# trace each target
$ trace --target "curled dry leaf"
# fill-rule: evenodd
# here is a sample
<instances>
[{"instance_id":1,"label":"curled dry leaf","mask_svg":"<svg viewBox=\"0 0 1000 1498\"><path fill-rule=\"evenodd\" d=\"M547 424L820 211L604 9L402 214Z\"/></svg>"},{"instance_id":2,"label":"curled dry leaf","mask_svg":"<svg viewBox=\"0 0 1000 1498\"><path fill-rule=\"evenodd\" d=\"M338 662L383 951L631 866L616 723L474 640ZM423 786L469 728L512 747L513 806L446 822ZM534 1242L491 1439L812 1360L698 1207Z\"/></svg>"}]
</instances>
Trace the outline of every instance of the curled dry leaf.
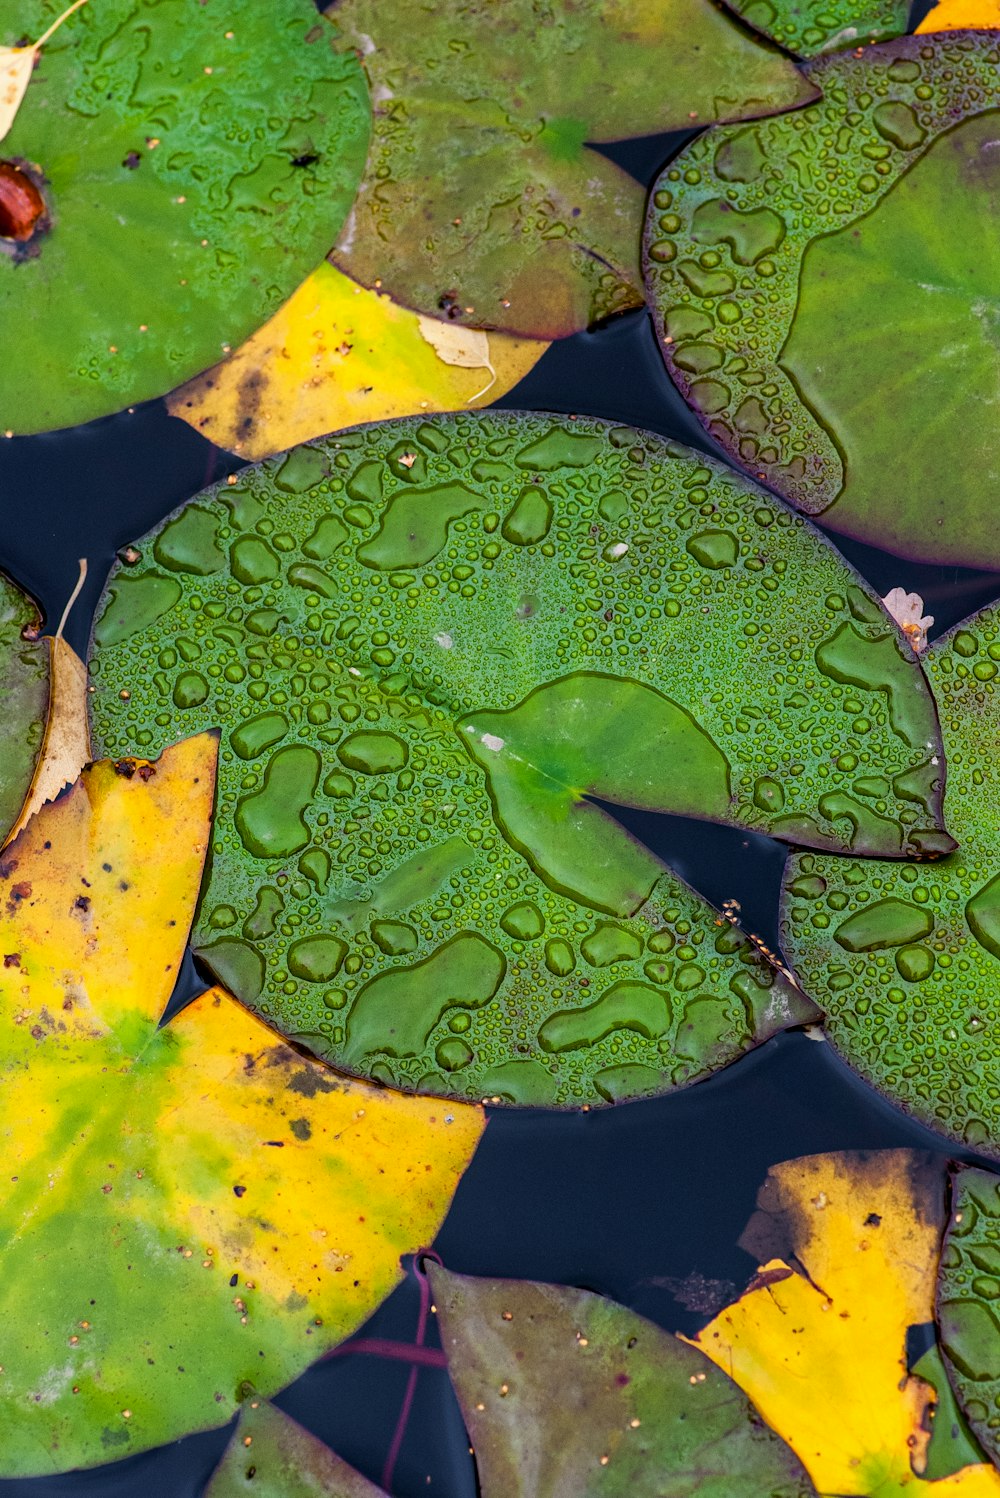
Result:
<instances>
[{"instance_id":1,"label":"curled dry leaf","mask_svg":"<svg viewBox=\"0 0 1000 1498\"><path fill-rule=\"evenodd\" d=\"M30 46L0 47L0 142L4 139L12 127L30 81L35 63L44 44L72 14L83 6L88 0L73 0L72 4L47 29L37 42Z\"/></svg>"},{"instance_id":2,"label":"curled dry leaf","mask_svg":"<svg viewBox=\"0 0 1000 1498\"><path fill-rule=\"evenodd\" d=\"M398 416L428 414L459 409L505 393L525 376L549 346L546 342L499 333L486 334L420 317L377 291L362 288L326 262L314 272L276 314L227 359L180 388L168 398L168 410L220 446L256 461L338 429ZM472 371L486 369L493 377L486 386Z\"/></svg>"},{"instance_id":3,"label":"curled dry leaf","mask_svg":"<svg viewBox=\"0 0 1000 1498\"><path fill-rule=\"evenodd\" d=\"M906 1493L937 1498L998 1498L1000 1475L991 1465L966 1465L934 1481L926 1480L931 1405L938 1403L932 1385L908 1374L906 1352L907 1329L932 1322L935 1284L945 1214L943 1169L933 1156L902 1150L812 1156L772 1166L741 1244L762 1266L744 1295L720 1314L691 1341L734 1379L768 1422L798 1454L820 1493L875 1498ZM963 1457L969 1448L955 1443Z\"/></svg>"},{"instance_id":4,"label":"curled dry leaf","mask_svg":"<svg viewBox=\"0 0 1000 1498\"><path fill-rule=\"evenodd\" d=\"M46 640L50 653L50 703L41 750L26 801L8 839L13 840L37 810L75 780L91 757L89 733L87 694L87 667L60 635Z\"/></svg>"},{"instance_id":5,"label":"curled dry leaf","mask_svg":"<svg viewBox=\"0 0 1000 1498\"><path fill-rule=\"evenodd\" d=\"M427 1102L348 1082L294 1051L220 989L203 995L165 1026L156 1028L181 961L209 838L217 737L206 733L165 751L158 762L104 761L90 767L67 795L41 809L5 853L0 872L0 1323L3 1327L1 1476L19 1476L103 1463L228 1420L247 1391L275 1392L358 1325L398 1281L400 1254L431 1241L482 1130L481 1110Z\"/></svg>"}]
</instances>

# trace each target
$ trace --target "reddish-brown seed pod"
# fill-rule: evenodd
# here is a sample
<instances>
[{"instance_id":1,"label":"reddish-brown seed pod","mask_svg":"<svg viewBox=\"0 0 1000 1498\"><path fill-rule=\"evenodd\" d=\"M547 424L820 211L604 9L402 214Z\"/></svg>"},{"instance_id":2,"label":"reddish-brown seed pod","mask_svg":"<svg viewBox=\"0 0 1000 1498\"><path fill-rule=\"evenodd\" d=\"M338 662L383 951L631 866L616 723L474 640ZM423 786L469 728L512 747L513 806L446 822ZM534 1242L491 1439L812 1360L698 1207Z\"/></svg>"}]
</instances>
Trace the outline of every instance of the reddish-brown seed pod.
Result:
<instances>
[{"instance_id":1,"label":"reddish-brown seed pod","mask_svg":"<svg viewBox=\"0 0 1000 1498\"><path fill-rule=\"evenodd\" d=\"M0 162L0 237L23 243L31 238L39 221L45 215L45 202L38 188L27 174L11 162Z\"/></svg>"}]
</instances>

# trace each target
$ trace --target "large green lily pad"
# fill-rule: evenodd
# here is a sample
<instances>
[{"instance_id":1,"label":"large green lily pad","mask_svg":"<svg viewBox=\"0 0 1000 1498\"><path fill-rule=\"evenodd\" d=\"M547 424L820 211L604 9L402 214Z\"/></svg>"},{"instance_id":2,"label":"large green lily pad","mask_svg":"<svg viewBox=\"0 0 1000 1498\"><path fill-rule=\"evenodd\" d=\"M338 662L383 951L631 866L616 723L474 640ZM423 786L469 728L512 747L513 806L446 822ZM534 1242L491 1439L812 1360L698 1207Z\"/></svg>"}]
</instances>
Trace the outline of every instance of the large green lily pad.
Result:
<instances>
[{"instance_id":1,"label":"large green lily pad","mask_svg":"<svg viewBox=\"0 0 1000 1498\"><path fill-rule=\"evenodd\" d=\"M3 752L0 756L0 844L15 825L30 788L42 747L50 699L49 641L37 638L40 619L36 607L12 581L0 573L0 701L3 705Z\"/></svg>"},{"instance_id":2,"label":"large green lily pad","mask_svg":"<svg viewBox=\"0 0 1000 1498\"><path fill-rule=\"evenodd\" d=\"M838 860L807 853L788 860L783 895L783 946L805 986L826 1011L826 1034L852 1067L911 1114L957 1141L1000 1159L1000 1081L995 1034L1000 1017L1000 849L995 835L1000 811L995 766L1000 747L1000 607L991 606L932 644L924 663L940 708L948 767L947 800L948 825L958 841L959 850L929 869L877 861Z\"/></svg>"},{"instance_id":3,"label":"large green lily pad","mask_svg":"<svg viewBox=\"0 0 1000 1498\"><path fill-rule=\"evenodd\" d=\"M910 648L858 577L813 529L742 478L649 434L596 421L493 413L379 424L305 446L212 489L165 521L112 575L94 639L92 713L98 744L112 757L218 724L224 735L210 876L196 923L196 949L222 981L276 1025L342 1066L410 1088L569 1106L687 1083L804 1013L801 1001L721 918L594 803L601 801L720 820L842 852L933 857L954 846L940 824L940 745L933 703ZM873 797L871 775L888 777Z\"/></svg>"},{"instance_id":4,"label":"large green lily pad","mask_svg":"<svg viewBox=\"0 0 1000 1498\"><path fill-rule=\"evenodd\" d=\"M1000 1462L1000 1321L996 1304L1000 1289L1000 1185L997 1175L978 1169L963 1169L956 1172L952 1184L952 1214L946 1235L939 1274L937 1311L947 1372L962 1410L977 1438L995 1463Z\"/></svg>"},{"instance_id":5,"label":"large green lily pad","mask_svg":"<svg viewBox=\"0 0 1000 1498\"><path fill-rule=\"evenodd\" d=\"M710 432L739 463L824 524L911 557L1000 567L995 511L996 388L1000 373L997 301L1000 267L994 228L1000 200L995 83L1000 54L996 32L910 37L849 56L819 60L806 70L824 98L801 113L701 136L661 175L651 201L646 242L647 280L668 369Z\"/></svg>"},{"instance_id":6,"label":"large green lily pad","mask_svg":"<svg viewBox=\"0 0 1000 1498\"><path fill-rule=\"evenodd\" d=\"M418 0L337 0L329 11L362 58L375 104L374 138L366 176L335 253L336 262L353 277L428 315L545 338L561 337L643 301L638 261L643 195L638 184L584 142L610 141L718 120L753 117L803 103L815 93L787 59L746 33L707 0L583 0L556 0L541 13L533 1L443 0L431 7Z\"/></svg>"},{"instance_id":7,"label":"large green lily pad","mask_svg":"<svg viewBox=\"0 0 1000 1498\"><path fill-rule=\"evenodd\" d=\"M907 0L819 0L725 0L729 7L756 29L801 57L854 47L898 36L906 30L909 12Z\"/></svg>"},{"instance_id":8,"label":"large green lily pad","mask_svg":"<svg viewBox=\"0 0 1000 1498\"><path fill-rule=\"evenodd\" d=\"M237 1498L245 1493L253 1498L387 1498L383 1491L346 1464L314 1436L274 1406L255 1399L244 1403L233 1437L205 1492L204 1498Z\"/></svg>"},{"instance_id":9,"label":"large green lily pad","mask_svg":"<svg viewBox=\"0 0 1000 1498\"><path fill-rule=\"evenodd\" d=\"M99 0L74 13L45 45L11 132L0 145L0 172L17 173L41 190L45 210L30 239L0 238L0 315L19 351L0 368L0 429L30 432L72 425L161 394L207 367L266 320L324 256L339 230L363 170L369 132L369 108L363 76L354 56L337 52L335 30L307 0L246 4L236 0ZM38 37L63 9L62 0L20 0L4 8L0 46Z\"/></svg>"},{"instance_id":10,"label":"large green lily pad","mask_svg":"<svg viewBox=\"0 0 1000 1498\"><path fill-rule=\"evenodd\" d=\"M701 1353L620 1305L586 1291L540 1283L470 1278L430 1265L429 1271L451 1375L475 1451L482 1498L534 1498L540 1494L628 1498L651 1492L661 1498L806 1498L816 1491L791 1449L765 1424L736 1385Z\"/></svg>"}]
</instances>

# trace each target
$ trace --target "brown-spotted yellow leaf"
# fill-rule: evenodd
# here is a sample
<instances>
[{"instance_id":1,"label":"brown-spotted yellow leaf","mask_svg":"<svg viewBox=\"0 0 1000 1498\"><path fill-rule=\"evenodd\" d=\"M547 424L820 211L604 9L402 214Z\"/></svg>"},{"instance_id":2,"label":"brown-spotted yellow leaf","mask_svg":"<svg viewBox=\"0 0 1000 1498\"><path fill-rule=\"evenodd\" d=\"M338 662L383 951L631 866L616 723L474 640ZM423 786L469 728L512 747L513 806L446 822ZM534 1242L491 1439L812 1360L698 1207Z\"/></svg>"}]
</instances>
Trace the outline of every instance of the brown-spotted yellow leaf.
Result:
<instances>
[{"instance_id":1,"label":"brown-spotted yellow leaf","mask_svg":"<svg viewBox=\"0 0 1000 1498\"><path fill-rule=\"evenodd\" d=\"M12 841L41 806L54 799L63 788L76 780L91 757L87 700L87 668L61 635L47 640L50 653L50 693L48 714L41 750L26 801L8 839Z\"/></svg>"},{"instance_id":2,"label":"brown-spotted yellow leaf","mask_svg":"<svg viewBox=\"0 0 1000 1498\"><path fill-rule=\"evenodd\" d=\"M907 1374L906 1330L933 1321L933 1297L945 1214L943 1171L931 1156L900 1150L812 1156L772 1167L741 1245L758 1257L762 1267L743 1296L717 1316L692 1342L730 1375L803 1462L820 1494L866 1497L999 1498L1000 1474L990 1465L970 1465L936 1481L924 1481L933 1387Z\"/></svg>"},{"instance_id":3,"label":"brown-spotted yellow leaf","mask_svg":"<svg viewBox=\"0 0 1000 1498\"><path fill-rule=\"evenodd\" d=\"M376 291L362 288L325 262L266 324L226 360L175 391L168 399L168 410L220 446L255 461L294 445L352 425L401 416L459 410L505 394L532 368L549 344L504 334L480 334L481 343L472 341L468 331L422 318Z\"/></svg>"},{"instance_id":4,"label":"brown-spotted yellow leaf","mask_svg":"<svg viewBox=\"0 0 1000 1498\"><path fill-rule=\"evenodd\" d=\"M365 1318L399 1279L399 1255L431 1241L482 1129L481 1109L407 1097L345 1080L293 1050L220 989L203 995L163 1028L156 1028L183 953L209 838L217 739L206 733L165 751L158 762L101 762L90 767L64 797L41 808L0 861L0 1403L3 1410L0 1477L94 1465L227 1421L250 1386L266 1395L282 1387Z\"/></svg>"},{"instance_id":5,"label":"brown-spotted yellow leaf","mask_svg":"<svg viewBox=\"0 0 1000 1498\"><path fill-rule=\"evenodd\" d=\"M1000 3L996 0L940 0L915 29L917 34L923 34L951 30L983 30L1000 28Z\"/></svg>"}]
</instances>

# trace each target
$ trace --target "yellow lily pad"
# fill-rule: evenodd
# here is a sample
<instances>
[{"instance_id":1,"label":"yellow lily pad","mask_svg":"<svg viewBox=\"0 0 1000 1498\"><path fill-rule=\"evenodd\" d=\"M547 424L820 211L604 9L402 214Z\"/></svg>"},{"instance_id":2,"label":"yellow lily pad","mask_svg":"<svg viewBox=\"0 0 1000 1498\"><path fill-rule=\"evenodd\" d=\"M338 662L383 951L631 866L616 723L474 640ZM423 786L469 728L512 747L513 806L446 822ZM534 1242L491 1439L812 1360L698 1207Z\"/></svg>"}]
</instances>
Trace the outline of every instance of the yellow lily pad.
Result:
<instances>
[{"instance_id":1,"label":"yellow lily pad","mask_svg":"<svg viewBox=\"0 0 1000 1498\"><path fill-rule=\"evenodd\" d=\"M228 358L175 391L168 399L168 410L218 445L255 461L329 432L390 417L438 413L485 405L507 392L531 369L549 345L545 342L498 333L478 334L483 350L471 344L469 331L421 317L376 291L363 288L325 262L265 325ZM466 343L455 341L462 330Z\"/></svg>"},{"instance_id":2,"label":"yellow lily pad","mask_svg":"<svg viewBox=\"0 0 1000 1498\"><path fill-rule=\"evenodd\" d=\"M1000 27L1000 3L996 0L940 0L915 29L917 35L951 30L980 29L995 29Z\"/></svg>"},{"instance_id":3,"label":"yellow lily pad","mask_svg":"<svg viewBox=\"0 0 1000 1498\"><path fill-rule=\"evenodd\" d=\"M740 1242L762 1265L746 1292L692 1340L746 1392L761 1414L798 1455L820 1494L869 1498L951 1498L998 1498L1000 1475L991 1465L968 1465L937 1480L926 1480L928 1443L936 1397L932 1385L907 1373L906 1330L932 1321L935 1283L945 1216L943 1170L933 1157L900 1149L869 1154L829 1154L790 1161L773 1167L758 1198L759 1209Z\"/></svg>"},{"instance_id":4,"label":"yellow lily pad","mask_svg":"<svg viewBox=\"0 0 1000 1498\"><path fill-rule=\"evenodd\" d=\"M95 764L62 798L41 808L0 861L0 1333L1 1477L35 1474L106 1462L228 1420L248 1392L275 1392L363 1321L399 1279L399 1256L432 1240L482 1130L482 1110L398 1095L344 1079L296 1052L219 988L205 994L164 1027L157 1028L184 950L207 846L215 779L216 735L204 734L166 750L157 763L130 760Z\"/></svg>"}]
</instances>

